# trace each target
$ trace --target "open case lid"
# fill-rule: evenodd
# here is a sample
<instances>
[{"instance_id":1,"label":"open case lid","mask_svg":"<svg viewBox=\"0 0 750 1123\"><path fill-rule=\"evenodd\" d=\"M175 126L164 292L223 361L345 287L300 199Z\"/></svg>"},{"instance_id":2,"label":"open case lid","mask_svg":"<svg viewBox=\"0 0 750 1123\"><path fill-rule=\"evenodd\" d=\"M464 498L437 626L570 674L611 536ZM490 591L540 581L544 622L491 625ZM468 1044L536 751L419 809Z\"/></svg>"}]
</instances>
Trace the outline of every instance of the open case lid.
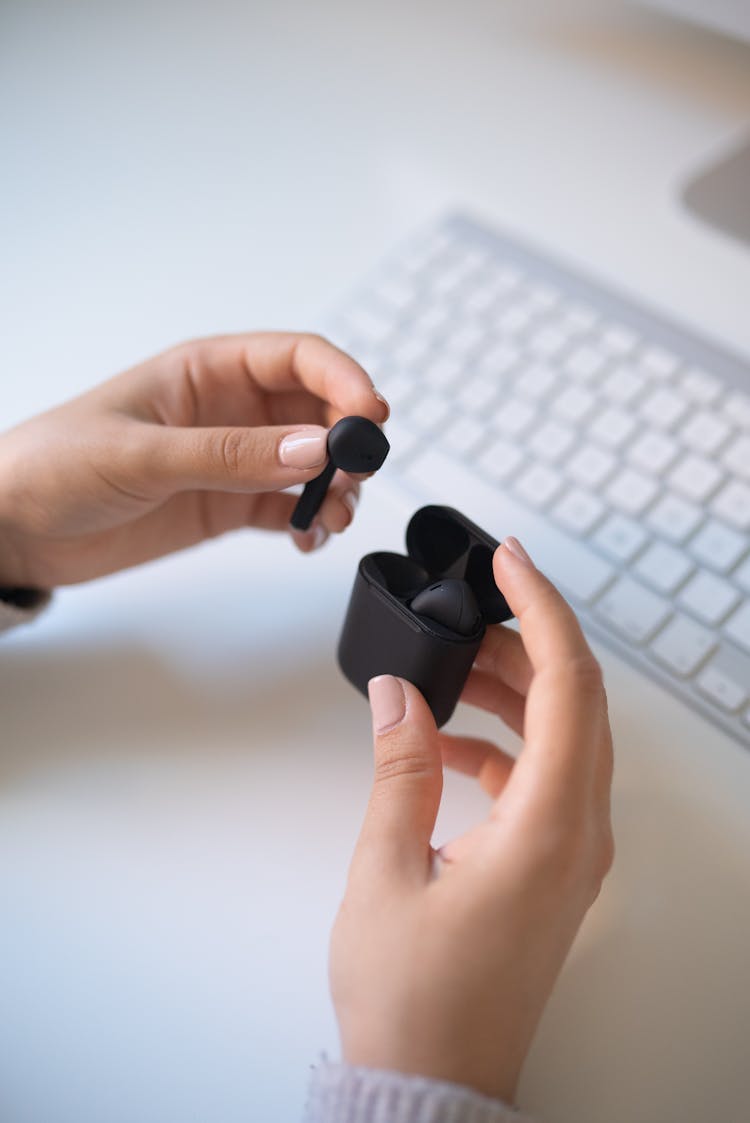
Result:
<instances>
[{"instance_id":1,"label":"open case lid","mask_svg":"<svg viewBox=\"0 0 750 1123\"><path fill-rule=\"evenodd\" d=\"M495 584L492 567L492 557L499 543L456 509L431 504L417 510L409 522L406 533L406 543L409 556L427 570L434 578L454 578L465 581L471 586L486 623L493 624L510 619L513 615L504 597Z\"/></svg>"}]
</instances>

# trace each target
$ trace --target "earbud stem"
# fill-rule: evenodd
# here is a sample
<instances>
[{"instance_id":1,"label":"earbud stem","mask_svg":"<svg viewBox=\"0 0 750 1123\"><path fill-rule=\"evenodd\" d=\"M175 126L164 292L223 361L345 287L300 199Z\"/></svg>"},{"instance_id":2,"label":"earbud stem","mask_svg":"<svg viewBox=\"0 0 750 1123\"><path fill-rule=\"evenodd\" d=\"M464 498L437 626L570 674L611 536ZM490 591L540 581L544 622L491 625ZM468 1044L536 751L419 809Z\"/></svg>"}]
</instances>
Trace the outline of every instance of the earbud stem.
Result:
<instances>
[{"instance_id":1,"label":"earbud stem","mask_svg":"<svg viewBox=\"0 0 750 1123\"><path fill-rule=\"evenodd\" d=\"M307 531L324 500L330 484L336 471L336 465L330 460L321 474L306 484L292 514L290 523L293 528L302 531Z\"/></svg>"}]
</instances>

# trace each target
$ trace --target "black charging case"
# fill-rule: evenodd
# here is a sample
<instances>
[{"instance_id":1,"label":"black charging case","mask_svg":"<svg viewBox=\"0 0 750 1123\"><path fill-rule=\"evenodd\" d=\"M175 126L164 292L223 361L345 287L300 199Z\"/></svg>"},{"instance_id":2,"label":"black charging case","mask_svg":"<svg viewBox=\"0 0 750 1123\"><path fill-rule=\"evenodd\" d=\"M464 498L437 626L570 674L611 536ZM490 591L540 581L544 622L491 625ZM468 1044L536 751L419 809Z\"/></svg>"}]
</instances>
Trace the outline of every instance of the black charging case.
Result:
<instances>
[{"instance_id":1,"label":"black charging case","mask_svg":"<svg viewBox=\"0 0 750 1123\"><path fill-rule=\"evenodd\" d=\"M370 553L361 559L339 642L337 659L346 678L366 696L368 680L380 674L396 675L413 683L424 694L439 727L450 720L488 625L511 619L512 613L494 581L491 559L499 543L454 508L428 505L415 512L408 525L406 536L407 556L388 552ZM471 586L482 616L474 633L466 637L412 612L408 606L416 594L435 581L447 578L464 580Z\"/></svg>"}]
</instances>

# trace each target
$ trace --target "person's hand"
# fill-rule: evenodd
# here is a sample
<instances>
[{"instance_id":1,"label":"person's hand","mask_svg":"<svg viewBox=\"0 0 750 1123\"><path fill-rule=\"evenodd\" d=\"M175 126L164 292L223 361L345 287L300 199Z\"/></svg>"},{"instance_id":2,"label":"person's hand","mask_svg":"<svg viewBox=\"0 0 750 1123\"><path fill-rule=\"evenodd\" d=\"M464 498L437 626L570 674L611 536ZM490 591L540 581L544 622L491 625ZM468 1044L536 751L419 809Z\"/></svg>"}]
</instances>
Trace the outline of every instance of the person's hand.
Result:
<instances>
[{"instance_id":1,"label":"person's hand","mask_svg":"<svg viewBox=\"0 0 750 1123\"><path fill-rule=\"evenodd\" d=\"M393 1069L466 1085L510 1103L536 1026L583 916L596 897L614 856L609 803L612 769L612 747L602 675L569 606L511 538L494 555L494 576L519 622L520 634L502 626L489 629L464 691L464 700L495 713L524 737L524 746L516 761L490 743L438 733L428 705L412 684L384 675L369 684L376 744L374 785L331 943L331 986L346 1062L372 1068ZM441 795L443 762L476 776L494 800L488 819L434 854L430 842Z\"/></svg>"},{"instance_id":2,"label":"person's hand","mask_svg":"<svg viewBox=\"0 0 750 1123\"><path fill-rule=\"evenodd\" d=\"M260 333L200 340L179 346L111 379L83 395L0 436L0 586L45 587L78 582L136 564L244 525L276 530L286 529L297 498L281 490L318 476L326 463L327 429L343 415L358 414L382 424L389 408L358 363L316 335ZM329 532L341 532L352 519L359 488L357 480L338 472L311 530L291 535L303 553L320 545Z\"/></svg>"}]
</instances>

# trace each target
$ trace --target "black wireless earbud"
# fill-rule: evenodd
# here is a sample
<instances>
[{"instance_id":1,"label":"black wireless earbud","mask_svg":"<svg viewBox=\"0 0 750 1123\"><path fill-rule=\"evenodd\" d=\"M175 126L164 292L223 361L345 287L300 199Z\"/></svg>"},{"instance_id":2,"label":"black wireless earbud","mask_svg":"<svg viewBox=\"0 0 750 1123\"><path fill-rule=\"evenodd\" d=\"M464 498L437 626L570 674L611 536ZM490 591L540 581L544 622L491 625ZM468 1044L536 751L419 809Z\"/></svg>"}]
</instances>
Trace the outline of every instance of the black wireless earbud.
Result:
<instances>
[{"instance_id":1,"label":"black wireless earbud","mask_svg":"<svg viewBox=\"0 0 750 1123\"><path fill-rule=\"evenodd\" d=\"M390 445L382 430L373 422L366 418L358 416L349 416L341 419L330 429L327 442L329 461L321 474L306 484L291 517L291 526L298 530L307 530L324 501L328 488L337 468L346 472L361 474L375 472L381 467L388 453Z\"/></svg>"},{"instance_id":2,"label":"black wireless earbud","mask_svg":"<svg viewBox=\"0 0 750 1123\"><path fill-rule=\"evenodd\" d=\"M432 584L417 595L411 602L410 608L415 613L439 624L462 636L470 636L477 632L482 623L482 615L471 587L466 581L455 579L444 579Z\"/></svg>"}]
</instances>

